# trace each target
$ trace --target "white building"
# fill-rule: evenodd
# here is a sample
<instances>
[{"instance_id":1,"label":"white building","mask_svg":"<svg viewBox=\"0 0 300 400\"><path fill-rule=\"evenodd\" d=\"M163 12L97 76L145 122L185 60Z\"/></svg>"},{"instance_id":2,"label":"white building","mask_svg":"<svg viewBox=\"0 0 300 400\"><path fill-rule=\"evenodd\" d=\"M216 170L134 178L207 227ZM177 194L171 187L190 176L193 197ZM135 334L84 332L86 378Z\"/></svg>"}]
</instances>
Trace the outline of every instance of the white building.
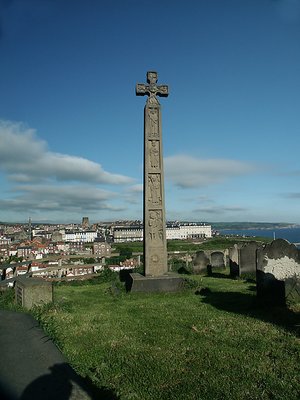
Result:
<instances>
[{"instance_id":1,"label":"white building","mask_svg":"<svg viewBox=\"0 0 300 400\"><path fill-rule=\"evenodd\" d=\"M178 224L176 227L176 225L172 226L167 226L166 231L166 235L167 239L190 239L207 238L211 238L212 236L212 232L211 225L188 224L184 224L182 225Z\"/></svg>"},{"instance_id":2,"label":"white building","mask_svg":"<svg viewBox=\"0 0 300 400\"><path fill-rule=\"evenodd\" d=\"M115 227L113 230L113 235L114 241L115 243L122 242L143 241L143 229L139 226L126 226L122 227L118 226L120 227Z\"/></svg>"},{"instance_id":3,"label":"white building","mask_svg":"<svg viewBox=\"0 0 300 400\"><path fill-rule=\"evenodd\" d=\"M94 242L95 238L97 238L97 232L95 231L67 231L67 229L63 235L62 239L67 242L81 242L85 243Z\"/></svg>"},{"instance_id":4,"label":"white building","mask_svg":"<svg viewBox=\"0 0 300 400\"><path fill-rule=\"evenodd\" d=\"M4 236L0 236L0 244L5 245L9 245L11 242L11 238L8 238Z\"/></svg>"},{"instance_id":5,"label":"white building","mask_svg":"<svg viewBox=\"0 0 300 400\"><path fill-rule=\"evenodd\" d=\"M167 240L177 239L182 240L187 239L212 238L212 230L211 225L208 225L192 223L181 224L177 223L178 224L173 224L167 225L166 230L166 236ZM143 229L140 227L127 226L125 227L118 227L114 228L113 233L114 242L117 243L123 242L142 241L143 239Z\"/></svg>"}]
</instances>

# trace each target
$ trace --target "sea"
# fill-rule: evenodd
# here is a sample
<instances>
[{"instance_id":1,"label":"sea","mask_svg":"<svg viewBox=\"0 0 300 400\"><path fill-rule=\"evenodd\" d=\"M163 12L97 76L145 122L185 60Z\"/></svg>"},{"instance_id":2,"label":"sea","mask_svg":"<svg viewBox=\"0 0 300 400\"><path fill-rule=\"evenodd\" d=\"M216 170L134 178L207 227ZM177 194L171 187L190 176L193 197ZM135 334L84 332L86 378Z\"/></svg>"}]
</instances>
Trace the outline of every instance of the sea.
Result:
<instances>
[{"instance_id":1,"label":"sea","mask_svg":"<svg viewBox=\"0 0 300 400\"><path fill-rule=\"evenodd\" d=\"M295 243L298 248L300 248L300 227L295 228L288 228L266 229L245 229L239 230L223 229L219 230L220 234L226 236L236 236L236 235L244 237L253 237L258 236L263 237L274 238L275 236L276 239L281 238L287 240L291 243Z\"/></svg>"}]
</instances>

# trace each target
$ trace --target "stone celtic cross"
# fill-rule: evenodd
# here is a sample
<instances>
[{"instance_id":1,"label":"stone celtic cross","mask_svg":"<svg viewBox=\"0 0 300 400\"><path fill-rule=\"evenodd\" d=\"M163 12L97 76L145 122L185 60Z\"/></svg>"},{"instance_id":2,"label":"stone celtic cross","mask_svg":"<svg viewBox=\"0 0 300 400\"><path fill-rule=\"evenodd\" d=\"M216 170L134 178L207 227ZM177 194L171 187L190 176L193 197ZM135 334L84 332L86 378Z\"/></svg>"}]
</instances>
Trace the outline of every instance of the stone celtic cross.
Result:
<instances>
[{"instance_id":1,"label":"stone celtic cross","mask_svg":"<svg viewBox=\"0 0 300 400\"><path fill-rule=\"evenodd\" d=\"M165 210L164 187L163 153L162 148L161 109L157 96L168 97L168 86L164 85L157 85L157 73L150 70L147 74L147 80L148 84L136 84L136 95L139 96L147 95L148 97L144 111L144 194L143 205L144 210L143 214L144 222L144 267L146 276L160 276L168 272L167 259Z\"/></svg>"},{"instance_id":2,"label":"stone celtic cross","mask_svg":"<svg viewBox=\"0 0 300 400\"><path fill-rule=\"evenodd\" d=\"M147 102L151 104L159 104L159 103L156 96L157 95L161 97L167 97L169 93L168 92L168 86L166 85L156 85L158 79L158 75L157 72L152 71L148 71L150 72L147 72L147 80L148 84L137 84L136 87L136 95L139 96L148 95L149 97Z\"/></svg>"}]
</instances>

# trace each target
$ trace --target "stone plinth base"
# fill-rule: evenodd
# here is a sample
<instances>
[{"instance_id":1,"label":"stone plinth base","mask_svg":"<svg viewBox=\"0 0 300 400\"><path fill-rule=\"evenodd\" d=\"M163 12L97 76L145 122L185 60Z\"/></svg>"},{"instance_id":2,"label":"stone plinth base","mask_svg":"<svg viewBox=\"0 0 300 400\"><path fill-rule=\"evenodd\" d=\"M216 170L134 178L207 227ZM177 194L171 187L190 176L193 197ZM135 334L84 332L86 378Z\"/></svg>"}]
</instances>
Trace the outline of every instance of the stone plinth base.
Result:
<instances>
[{"instance_id":1,"label":"stone plinth base","mask_svg":"<svg viewBox=\"0 0 300 400\"><path fill-rule=\"evenodd\" d=\"M183 289L184 279L177 274L173 273L169 273L161 276L144 276L138 273L131 273L130 276L129 285L128 289L133 292L173 292L178 291Z\"/></svg>"},{"instance_id":2,"label":"stone plinth base","mask_svg":"<svg viewBox=\"0 0 300 400\"><path fill-rule=\"evenodd\" d=\"M53 290L52 283L39 279L22 277L18 277L16 281L15 290L15 302L25 308L30 309L35 306L51 303L53 300Z\"/></svg>"}]
</instances>

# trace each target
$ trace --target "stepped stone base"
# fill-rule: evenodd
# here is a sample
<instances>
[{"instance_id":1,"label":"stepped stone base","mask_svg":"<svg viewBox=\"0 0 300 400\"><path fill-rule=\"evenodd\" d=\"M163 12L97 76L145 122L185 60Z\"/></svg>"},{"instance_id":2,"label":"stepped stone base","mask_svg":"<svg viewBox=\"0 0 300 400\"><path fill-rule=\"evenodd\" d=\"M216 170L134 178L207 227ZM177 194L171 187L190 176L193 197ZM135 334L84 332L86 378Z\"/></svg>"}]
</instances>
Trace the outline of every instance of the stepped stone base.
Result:
<instances>
[{"instance_id":1,"label":"stepped stone base","mask_svg":"<svg viewBox=\"0 0 300 400\"><path fill-rule=\"evenodd\" d=\"M177 274L173 273L169 273L161 276L144 276L138 273L131 273L129 283L129 290L132 292L173 292L178 291L183 289L184 283L184 279Z\"/></svg>"}]
</instances>

